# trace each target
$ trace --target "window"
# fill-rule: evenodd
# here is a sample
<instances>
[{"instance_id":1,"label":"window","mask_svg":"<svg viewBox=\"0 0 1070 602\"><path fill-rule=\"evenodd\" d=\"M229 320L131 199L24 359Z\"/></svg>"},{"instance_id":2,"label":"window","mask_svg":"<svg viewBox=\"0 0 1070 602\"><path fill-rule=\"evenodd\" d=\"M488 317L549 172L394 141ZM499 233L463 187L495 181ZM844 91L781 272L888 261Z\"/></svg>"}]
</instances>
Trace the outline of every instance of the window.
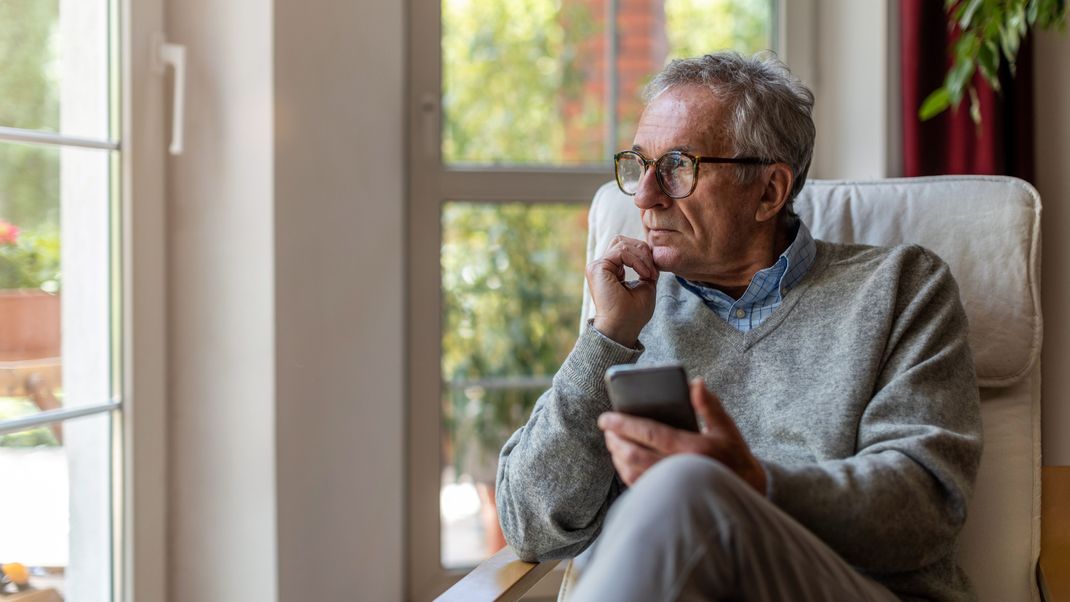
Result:
<instances>
[{"instance_id":1,"label":"window","mask_svg":"<svg viewBox=\"0 0 1070 602\"><path fill-rule=\"evenodd\" d=\"M130 211L130 192L135 181L146 194L161 189L149 174L136 178L128 171L135 162L122 150L124 125L141 118L144 100L131 101L126 76L147 71L119 59L128 51L122 36L125 26L139 32L160 23L150 15L161 3L151 0L121 16L130 5L123 0L11 0L0 4L0 163L0 476L2 480L0 558L8 578L0 588L5 594L25 586L54 590L63 600L117 600L134 596L133 565L123 530L138 508L124 504L132 482L125 442L130 439L126 401L133 375L129 374L129 307L141 307L144 325L163 318L129 286L130 219L161 211L160 196L145 194L139 211ZM143 385L145 415L162 406L161 396ZM162 468L162 455L150 452L139 469L151 474ZM162 534L162 520L145 520L143 534ZM153 165L153 153L145 149L138 165ZM144 247L147 257L158 254L157 242ZM160 357L145 360L145 367L159 366ZM147 512L151 495L139 502Z\"/></svg>"},{"instance_id":2,"label":"window","mask_svg":"<svg viewBox=\"0 0 1070 602\"><path fill-rule=\"evenodd\" d=\"M630 145L641 106L642 86L671 59L732 47L745 53L776 47L776 3L763 0L430 0L412 3L410 70L411 91L409 245L409 398L410 402L409 549L410 595L417 600L434 597L460 575L503 545L494 510L494 474L498 452L507 437L523 423L572 345L578 332L586 245L586 206L598 187L612 179L611 154Z\"/></svg>"}]
</instances>

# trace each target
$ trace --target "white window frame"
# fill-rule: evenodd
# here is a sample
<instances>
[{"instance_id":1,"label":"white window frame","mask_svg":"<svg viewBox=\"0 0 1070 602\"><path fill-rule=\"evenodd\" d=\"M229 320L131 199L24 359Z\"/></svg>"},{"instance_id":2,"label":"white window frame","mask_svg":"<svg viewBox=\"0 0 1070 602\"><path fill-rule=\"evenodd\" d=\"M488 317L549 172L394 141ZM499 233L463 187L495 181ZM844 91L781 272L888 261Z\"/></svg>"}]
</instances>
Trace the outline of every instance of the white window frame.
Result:
<instances>
[{"instance_id":1,"label":"white window frame","mask_svg":"<svg viewBox=\"0 0 1070 602\"><path fill-rule=\"evenodd\" d=\"M125 452L116 471L117 524L123 530L116 561L115 600L168 600L167 546L167 430L166 393L167 356L166 295L167 289L165 175L165 78L152 67L157 33L164 31L164 0L121 0L121 111L123 142L121 191L122 196L123 370L123 389L127 402L122 413L121 444Z\"/></svg>"},{"instance_id":2,"label":"white window frame","mask_svg":"<svg viewBox=\"0 0 1070 602\"><path fill-rule=\"evenodd\" d=\"M612 167L444 167L440 155L441 114L439 107L441 72L441 0L411 0L408 18L408 130L407 295L407 438L408 442L406 570L407 600L430 600L456 582L466 571L441 568L441 534L439 517L441 394L441 328L440 213L443 202L450 200L503 203L587 203L599 186L612 179ZM780 54L799 76L813 86L816 81L816 0L777 1L773 20ZM559 579L544 578L533 592L537 596L555 596Z\"/></svg>"}]
</instances>

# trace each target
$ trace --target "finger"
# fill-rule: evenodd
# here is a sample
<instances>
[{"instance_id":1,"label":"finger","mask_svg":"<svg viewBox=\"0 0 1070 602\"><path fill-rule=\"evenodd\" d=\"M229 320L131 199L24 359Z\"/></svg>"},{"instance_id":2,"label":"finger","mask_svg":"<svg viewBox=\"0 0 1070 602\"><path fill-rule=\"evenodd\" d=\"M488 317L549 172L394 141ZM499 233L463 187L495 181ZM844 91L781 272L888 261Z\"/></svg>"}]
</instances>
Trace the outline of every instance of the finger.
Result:
<instances>
[{"instance_id":1,"label":"finger","mask_svg":"<svg viewBox=\"0 0 1070 602\"><path fill-rule=\"evenodd\" d=\"M648 280L656 279L657 271L653 266L652 261L644 262L640 254L634 249L620 245L609 248L605 255L588 265L588 275L593 274L604 278L609 273L615 281L621 281L625 276L624 267L632 267L641 278Z\"/></svg>"},{"instance_id":2,"label":"finger","mask_svg":"<svg viewBox=\"0 0 1070 602\"><path fill-rule=\"evenodd\" d=\"M622 236L616 236L610 246L610 251L626 251L647 269L647 273L646 277L657 277L658 271L654 263L652 250L648 244L643 241ZM634 265L629 264L629 267L633 267L640 274L644 273Z\"/></svg>"},{"instance_id":3,"label":"finger","mask_svg":"<svg viewBox=\"0 0 1070 602\"><path fill-rule=\"evenodd\" d=\"M621 265L634 269L639 276L645 280L652 280L656 279L658 273L651 259L644 258L639 250L626 246L620 246L613 249L611 252Z\"/></svg>"},{"instance_id":4,"label":"finger","mask_svg":"<svg viewBox=\"0 0 1070 602\"><path fill-rule=\"evenodd\" d=\"M633 442L662 453L672 453L681 450L681 435L688 433L673 428L653 420L624 414L616 412L606 412L599 417L598 424L602 430L614 433Z\"/></svg>"},{"instance_id":5,"label":"finger","mask_svg":"<svg viewBox=\"0 0 1070 602\"><path fill-rule=\"evenodd\" d=\"M624 482L630 486L647 470L664 456L627 440L610 431L605 431L605 437L607 448L610 452L613 465Z\"/></svg>"}]
</instances>

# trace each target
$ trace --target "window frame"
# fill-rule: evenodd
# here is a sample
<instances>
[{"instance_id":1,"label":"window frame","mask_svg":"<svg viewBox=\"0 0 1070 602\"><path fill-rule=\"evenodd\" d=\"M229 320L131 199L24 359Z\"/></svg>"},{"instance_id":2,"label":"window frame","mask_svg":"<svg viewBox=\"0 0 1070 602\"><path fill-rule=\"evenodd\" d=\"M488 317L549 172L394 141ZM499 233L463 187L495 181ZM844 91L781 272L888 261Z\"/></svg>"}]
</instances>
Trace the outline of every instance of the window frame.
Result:
<instances>
[{"instance_id":1,"label":"window frame","mask_svg":"<svg viewBox=\"0 0 1070 602\"><path fill-rule=\"evenodd\" d=\"M462 577L467 571L441 568L441 531L439 514L441 413L441 314L442 306L440 258L441 236L440 216L443 203L450 200L494 203L587 204L600 186L613 180L613 167L607 156L605 164L585 167L445 166L441 156L441 0L410 0L407 18L407 166L408 183L406 227L406 398L407 402L406 523L406 599L431 600ZM816 52L816 0L770 1L774 3L773 19L774 45L802 79L814 83ZM555 597L560 579L543 578L533 594Z\"/></svg>"},{"instance_id":2,"label":"window frame","mask_svg":"<svg viewBox=\"0 0 1070 602\"><path fill-rule=\"evenodd\" d=\"M166 244L165 78L153 68L155 35L164 30L164 0L119 0L120 14L121 115L123 138L121 196L122 328L123 332L122 387L126 402L114 442L126 452L118 455L115 484L115 527L122 530L117 544L115 599L130 602L137 600L164 600L168 599L167 540L168 487L166 386L167 364L166 287L167 279Z\"/></svg>"}]
</instances>

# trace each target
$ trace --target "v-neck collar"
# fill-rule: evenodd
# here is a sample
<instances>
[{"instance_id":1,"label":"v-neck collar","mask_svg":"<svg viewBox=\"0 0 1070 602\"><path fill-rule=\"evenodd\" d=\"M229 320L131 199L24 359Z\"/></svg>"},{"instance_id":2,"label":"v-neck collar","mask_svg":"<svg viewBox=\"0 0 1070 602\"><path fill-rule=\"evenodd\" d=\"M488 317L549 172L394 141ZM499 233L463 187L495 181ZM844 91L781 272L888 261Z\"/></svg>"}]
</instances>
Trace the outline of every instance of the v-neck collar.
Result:
<instances>
[{"instance_id":1,"label":"v-neck collar","mask_svg":"<svg viewBox=\"0 0 1070 602\"><path fill-rule=\"evenodd\" d=\"M784 296L778 309L755 328L746 332L741 332L733 327L708 308L701 297L685 289L672 273L663 273L660 280L658 297L669 297L680 305L679 314L689 321L709 320L716 335L725 340L732 341L738 351L744 352L775 330L783 323L801 299L805 296L811 285L823 272L829 260L828 248L822 241L815 241L815 258L809 270Z\"/></svg>"}]
</instances>

